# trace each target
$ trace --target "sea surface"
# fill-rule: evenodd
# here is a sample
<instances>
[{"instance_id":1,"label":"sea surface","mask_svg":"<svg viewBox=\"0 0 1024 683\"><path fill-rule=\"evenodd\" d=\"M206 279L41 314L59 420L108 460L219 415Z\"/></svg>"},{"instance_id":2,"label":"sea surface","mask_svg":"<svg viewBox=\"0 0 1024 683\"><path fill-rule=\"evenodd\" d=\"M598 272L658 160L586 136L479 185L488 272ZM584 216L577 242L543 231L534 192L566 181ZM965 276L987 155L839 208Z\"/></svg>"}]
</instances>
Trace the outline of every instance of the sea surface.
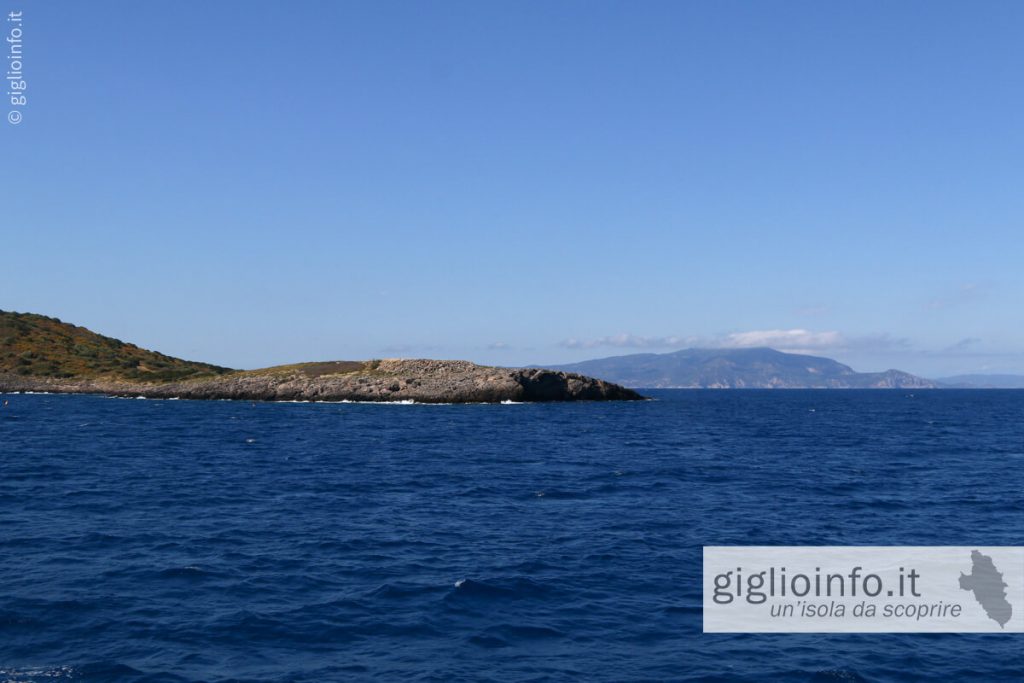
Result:
<instances>
[{"instance_id":1,"label":"sea surface","mask_svg":"<svg viewBox=\"0 0 1024 683\"><path fill-rule=\"evenodd\" d=\"M1020 635L706 635L701 632L701 546L716 544L1018 545L1024 543L1024 391L650 391L650 402L510 405L365 405L129 400L87 396L9 395L0 413L0 681L804 681L1024 681L1024 643Z\"/></svg>"}]
</instances>

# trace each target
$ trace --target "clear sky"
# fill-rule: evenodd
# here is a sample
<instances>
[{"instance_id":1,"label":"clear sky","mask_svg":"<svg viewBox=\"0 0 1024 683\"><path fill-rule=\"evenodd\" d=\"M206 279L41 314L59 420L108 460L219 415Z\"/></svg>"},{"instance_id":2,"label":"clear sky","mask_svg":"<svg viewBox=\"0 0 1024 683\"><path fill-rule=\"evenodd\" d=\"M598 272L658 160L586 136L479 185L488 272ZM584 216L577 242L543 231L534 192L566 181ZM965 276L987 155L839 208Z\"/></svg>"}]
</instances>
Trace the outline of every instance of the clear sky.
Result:
<instances>
[{"instance_id":1,"label":"clear sky","mask_svg":"<svg viewBox=\"0 0 1024 683\"><path fill-rule=\"evenodd\" d=\"M1024 372L1024 3L1016 2L333 2L25 1L7 5L23 12L24 75L29 87L20 125L1 124L0 309L45 313L173 355L244 368L304 360L393 356L463 358L497 364L556 362L696 345L768 345L829 355L863 370L897 368L934 376L963 372Z\"/></svg>"}]
</instances>

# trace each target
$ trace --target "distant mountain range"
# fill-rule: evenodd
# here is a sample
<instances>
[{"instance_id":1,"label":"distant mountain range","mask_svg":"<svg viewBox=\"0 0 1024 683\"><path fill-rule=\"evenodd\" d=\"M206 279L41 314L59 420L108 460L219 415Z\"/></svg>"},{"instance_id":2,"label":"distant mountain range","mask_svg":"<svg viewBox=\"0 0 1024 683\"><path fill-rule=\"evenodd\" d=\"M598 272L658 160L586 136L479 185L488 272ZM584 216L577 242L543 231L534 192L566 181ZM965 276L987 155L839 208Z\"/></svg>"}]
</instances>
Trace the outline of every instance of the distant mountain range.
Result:
<instances>
[{"instance_id":1,"label":"distant mountain range","mask_svg":"<svg viewBox=\"0 0 1024 683\"><path fill-rule=\"evenodd\" d=\"M729 349L708 349L692 348L669 353L645 353L611 357L570 364L543 367L589 375L629 387L656 388L826 388L918 389L941 388L937 382L897 370L869 373L856 372L848 366L828 358L782 352L769 348Z\"/></svg>"},{"instance_id":2,"label":"distant mountain range","mask_svg":"<svg viewBox=\"0 0 1024 683\"><path fill-rule=\"evenodd\" d=\"M1024 389L1024 376L1008 374L966 374L936 379L944 388L988 388L1011 389Z\"/></svg>"}]
</instances>

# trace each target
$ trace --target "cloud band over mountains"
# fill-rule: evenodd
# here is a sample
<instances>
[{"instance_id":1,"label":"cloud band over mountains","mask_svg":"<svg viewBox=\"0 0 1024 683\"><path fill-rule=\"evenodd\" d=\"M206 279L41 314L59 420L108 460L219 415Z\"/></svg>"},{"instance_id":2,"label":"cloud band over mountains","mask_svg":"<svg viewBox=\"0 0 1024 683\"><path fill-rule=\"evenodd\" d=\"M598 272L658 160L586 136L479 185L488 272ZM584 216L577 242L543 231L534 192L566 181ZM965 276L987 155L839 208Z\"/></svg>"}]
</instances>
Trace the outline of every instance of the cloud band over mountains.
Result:
<instances>
[{"instance_id":1,"label":"cloud band over mountains","mask_svg":"<svg viewBox=\"0 0 1024 683\"><path fill-rule=\"evenodd\" d=\"M626 333L591 339L569 338L560 343L562 347L573 349L617 348L646 349L678 349L690 347L715 348L745 348L770 347L784 352L809 354L842 351L889 351L910 346L908 340L882 335L848 337L837 331L815 331L796 328L786 329L756 330L730 333L716 337L688 336L643 336Z\"/></svg>"}]
</instances>

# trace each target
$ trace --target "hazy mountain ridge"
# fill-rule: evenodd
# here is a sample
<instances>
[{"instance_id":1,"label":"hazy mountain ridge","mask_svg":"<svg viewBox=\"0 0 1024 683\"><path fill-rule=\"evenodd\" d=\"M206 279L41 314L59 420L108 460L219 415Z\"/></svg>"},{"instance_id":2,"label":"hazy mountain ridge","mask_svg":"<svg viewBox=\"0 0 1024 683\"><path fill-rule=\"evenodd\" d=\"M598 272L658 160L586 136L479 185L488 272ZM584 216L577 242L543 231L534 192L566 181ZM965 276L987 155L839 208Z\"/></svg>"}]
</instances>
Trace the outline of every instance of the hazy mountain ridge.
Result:
<instances>
[{"instance_id":1,"label":"hazy mountain ridge","mask_svg":"<svg viewBox=\"0 0 1024 683\"><path fill-rule=\"evenodd\" d=\"M1002 374L965 374L939 378L934 380L946 388L1024 389L1024 375Z\"/></svg>"},{"instance_id":2,"label":"hazy mountain ridge","mask_svg":"<svg viewBox=\"0 0 1024 683\"><path fill-rule=\"evenodd\" d=\"M693 348L664 354L647 353L616 356L570 364L544 366L565 371L583 373L630 387L663 388L910 388L920 389L940 387L936 382L894 369L882 372L860 373L848 366L829 358L781 352L768 348L730 349L699 349Z\"/></svg>"}]
</instances>

